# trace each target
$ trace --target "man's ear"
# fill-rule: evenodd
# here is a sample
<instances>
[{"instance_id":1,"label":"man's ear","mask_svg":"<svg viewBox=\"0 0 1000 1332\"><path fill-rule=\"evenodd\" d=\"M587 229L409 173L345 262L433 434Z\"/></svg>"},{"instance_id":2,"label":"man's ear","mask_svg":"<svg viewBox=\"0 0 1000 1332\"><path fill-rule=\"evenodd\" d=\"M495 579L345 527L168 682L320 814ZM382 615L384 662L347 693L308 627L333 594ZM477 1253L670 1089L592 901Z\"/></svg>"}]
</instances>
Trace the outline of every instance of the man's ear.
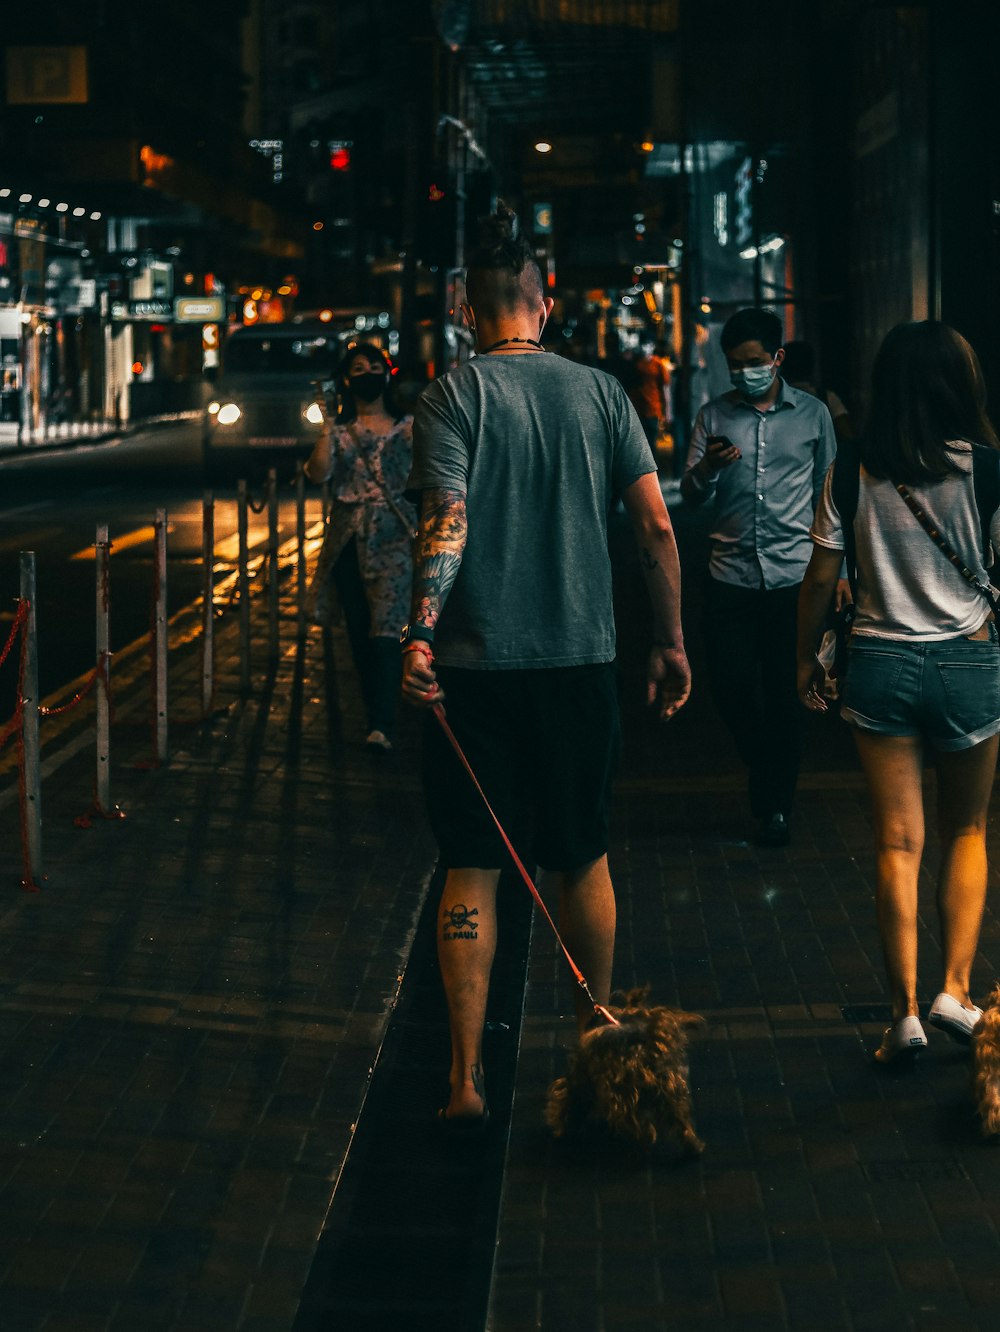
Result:
<instances>
[{"instance_id":1,"label":"man's ear","mask_svg":"<svg viewBox=\"0 0 1000 1332\"><path fill-rule=\"evenodd\" d=\"M776 367L781 365L785 357L785 349L782 347L777 350L774 356L774 363Z\"/></svg>"},{"instance_id":2,"label":"man's ear","mask_svg":"<svg viewBox=\"0 0 1000 1332\"><path fill-rule=\"evenodd\" d=\"M554 300L550 297L545 297L542 302L544 310L544 317L541 322L539 332L543 330L554 306Z\"/></svg>"}]
</instances>

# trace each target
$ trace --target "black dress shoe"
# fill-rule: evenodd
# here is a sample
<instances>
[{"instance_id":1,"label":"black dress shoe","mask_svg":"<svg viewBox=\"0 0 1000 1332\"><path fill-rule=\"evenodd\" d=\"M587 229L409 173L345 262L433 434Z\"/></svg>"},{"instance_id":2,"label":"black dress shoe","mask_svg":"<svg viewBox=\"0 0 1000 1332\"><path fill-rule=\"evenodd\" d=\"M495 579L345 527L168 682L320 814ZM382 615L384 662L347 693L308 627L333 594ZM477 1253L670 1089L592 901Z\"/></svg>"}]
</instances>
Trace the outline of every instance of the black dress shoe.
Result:
<instances>
[{"instance_id":1,"label":"black dress shoe","mask_svg":"<svg viewBox=\"0 0 1000 1332\"><path fill-rule=\"evenodd\" d=\"M757 833L754 840L759 845L770 847L780 847L787 846L790 841L790 830L787 817L781 813L775 813L759 821Z\"/></svg>"}]
</instances>

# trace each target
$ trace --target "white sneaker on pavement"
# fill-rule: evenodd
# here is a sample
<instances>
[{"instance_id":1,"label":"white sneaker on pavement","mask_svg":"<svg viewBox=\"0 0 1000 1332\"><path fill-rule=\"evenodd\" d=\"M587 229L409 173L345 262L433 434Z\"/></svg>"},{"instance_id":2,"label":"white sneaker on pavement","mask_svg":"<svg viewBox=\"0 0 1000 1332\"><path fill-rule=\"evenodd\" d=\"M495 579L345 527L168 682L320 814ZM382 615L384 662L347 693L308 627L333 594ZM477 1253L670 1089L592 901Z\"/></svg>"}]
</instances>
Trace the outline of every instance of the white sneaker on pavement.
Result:
<instances>
[{"instance_id":1,"label":"white sneaker on pavement","mask_svg":"<svg viewBox=\"0 0 1000 1332\"><path fill-rule=\"evenodd\" d=\"M892 1062L904 1063L912 1059L927 1047L928 1042L919 1018L909 1015L885 1030L881 1044L874 1057L880 1063L884 1064Z\"/></svg>"},{"instance_id":2,"label":"white sneaker on pavement","mask_svg":"<svg viewBox=\"0 0 1000 1332\"><path fill-rule=\"evenodd\" d=\"M941 991L936 998L928 1015L928 1021L934 1026L944 1031L956 1042L966 1044L970 1041L972 1032L982 1015L982 1010L975 1006L967 1008L947 993Z\"/></svg>"}]
</instances>

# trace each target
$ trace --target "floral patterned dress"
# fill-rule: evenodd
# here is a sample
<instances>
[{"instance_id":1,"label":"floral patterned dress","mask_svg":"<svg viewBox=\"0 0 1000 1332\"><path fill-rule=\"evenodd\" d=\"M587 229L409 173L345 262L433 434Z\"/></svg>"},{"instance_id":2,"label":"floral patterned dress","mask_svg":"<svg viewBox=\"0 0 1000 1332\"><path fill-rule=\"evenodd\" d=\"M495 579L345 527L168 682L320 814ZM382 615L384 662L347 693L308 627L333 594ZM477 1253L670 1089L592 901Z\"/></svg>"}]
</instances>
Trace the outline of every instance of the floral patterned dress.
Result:
<instances>
[{"instance_id":1,"label":"floral patterned dress","mask_svg":"<svg viewBox=\"0 0 1000 1332\"><path fill-rule=\"evenodd\" d=\"M412 464L412 416L402 417L387 434L374 433L355 421L353 427L331 425L331 466L326 479L330 486L331 505L322 549L312 586L313 620L323 626L331 622L335 602L331 576L334 563L352 537L356 539L359 568L371 616L371 637L398 637L409 617L413 570L412 534L417 524L416 510L402 495ZM381 478L396 507L389 504L376 478ZM396 509L408 519L405 527Z\"/></svg>"}]
</instances>

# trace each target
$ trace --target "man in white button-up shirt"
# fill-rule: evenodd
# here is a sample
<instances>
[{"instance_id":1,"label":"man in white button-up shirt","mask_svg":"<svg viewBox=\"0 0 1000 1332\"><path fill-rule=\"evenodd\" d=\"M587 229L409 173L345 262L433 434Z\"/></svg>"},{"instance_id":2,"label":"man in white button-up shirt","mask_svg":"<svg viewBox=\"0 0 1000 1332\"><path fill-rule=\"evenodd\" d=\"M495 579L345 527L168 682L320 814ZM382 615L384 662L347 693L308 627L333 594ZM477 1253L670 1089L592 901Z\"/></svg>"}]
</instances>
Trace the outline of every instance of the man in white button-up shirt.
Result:
<instances>
[{"instance_id":1,"label":"man in white button-up shirt","mask_svg":"<svg viewBox=\"0 0 1000 1332\"><path fill-rule=\"evenodd\" d=\"M709 672L716 703L749 770L749 794L758 843L775 846L786 844L800 761L802 713L797 697L795 673L796 613L799 587L811 554L810 523L837 444L829 412L822 402L785 384L780 377L782 328L779 318L767 310L749 309L736 313L724 326L720 340L734 388L703 406L694 426L681 493L686 502L714 506L705 625Z\"/></svg>"}]
</instances>

